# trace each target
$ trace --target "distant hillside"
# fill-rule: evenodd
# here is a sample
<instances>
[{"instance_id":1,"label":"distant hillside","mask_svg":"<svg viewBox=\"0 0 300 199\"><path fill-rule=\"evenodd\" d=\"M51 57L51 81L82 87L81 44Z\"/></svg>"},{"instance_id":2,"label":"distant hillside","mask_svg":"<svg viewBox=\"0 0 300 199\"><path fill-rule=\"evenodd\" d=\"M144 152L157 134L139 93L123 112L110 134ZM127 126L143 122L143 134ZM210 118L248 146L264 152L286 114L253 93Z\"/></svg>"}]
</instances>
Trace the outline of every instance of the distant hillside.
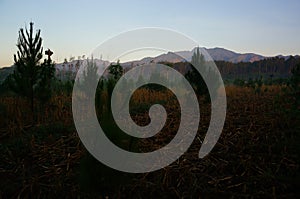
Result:
<instances>
[{"instance_id":1,"label":"distant hillside","mask_svg":"<svg viewBox=\"0 0 300 199\"><path fill-rule=\"evenodd\" d=\"M10 67L6 67L0 68L0 84L4 81L9 74L13 73L14 67L12 66Z\"/></svg>"},{"instance_id":2,"label":"distant hillside","mask_svg":"<svg viewBox=\"0 0 300 199\"><path fill-rule=\"evenodd\" d=\"M200 53L202 53L207 60L222 61L230 62L232 63L249 62L251 63L265 59L271 58L273 57L268 57L261 55L253 53L238 53L222 48L217 48L198 48L200 49ZM195 48L190 51L186 51L170 52L159 55L155 57L146 57L140 60L131 61L123 63L122 64L124 67L133 66L144 64L147 64L151 62L155 63L164 62L175 63L187 61L191 61L191 59L196 49L197 48ZM284 58L286 61L290 56L291 55L286 56L280 55L274 57ZM295 58L299 57L300 56L296 55Z\"/></svg>"},{"instance_id":3,"label":"distant hillside","mask_svg":"<svg viewBox=\"0 0 300 199\"><path fill-rule=\"evenodd\" d=\"M238 53L222 48L199 48L201 53L202 53L207 61L213 59L217 64L219 68L222 75L228 77L239 77L240 75L245 76L251 76L250 71L256 71L255 74L259 74L265 67L265 74L271 75L272 74L278 74L278 76L283 77L289 76L291 67L293 64L289 66L289 62L282 63L290 58L290 56L279 55L275 57L267 57L260 55L252 53ZM182 63L191 61L192 56L197 48L195 48L190 51L186 51L170 52L153 57L146 57L142 59L123 63L120 64L127 70L132 67L145 64L166 62L173 63L180 63L175 65L175 67L179 67L181 71L182 70L186 70L182 65ZM73 79L76 72L81 65L87 61L85 60L75 60L65 63L56 63L56 76L62 80L71 75ZM0 83L2 83L9 74L13 72L13 67L6 67L4 68L0 68ZM104 66L108 66L111 62L95 59L96 63ZM264 60L272 59L274 58L273 66L269 66L269 61L265 64ZM297 55L293 57L298 60L299 56ZM263 68L258 69L258 65ZM250 68L254 66L254 69ZM103 69L99 69L98 73L99 71Z\"/></svg>"},{"instance_id":4,"label":"distant hillside","mask_svg":"<svg viewBox=\"0 0 300 199\"><path fill-rule=\"evenodd\" d=\"M298 55L294 56L286 56L266 57L252 53L244 53L246 54L237 53L221 48L216 48L210 49L200 48L200 51L204 56L206 60L214 60L221 73L223 78L228 79L233 79L240 78L244 79L260 77L261 76L265 78L286 78L291 76L291 69L298 63L300 63L300 58ZM191 58L194 53L195 49L191 51L181 51L173 53L171 52L154 57L149 57L136 61L122 63L122 66L127 70L134 66L152 63L167 63L172 64L174 68L184 74L190 69L189 62Z\"/></svg>"},{"instance_id":5,"label":"distant hillside","mask_svg":"<svg viewBox=\"0 0 300 199\"><path fill-rule=\"evenodd\" d=\"M213 60L218 61L225 61L234 63L243 62L252 62L261 60L265 58L264 56L252 53L247 53L243 54L234 52L223 48L214 48L210 49L206 49L207 51L213 59Z\"/></svg>"},{"instance_id":6,"label":"distant hillside","mask_svg":"<svg viewBox=\"0 0 300 199\"><path fill-rule=\"evenodd\" d=\"M244 62L252 62L262 60L266 58L264 56L252 53L247 53L243 54L234 52L223 48L199 48L201 53L204 55L207 60L211 60L212 59L215 61L224 61L233 63ZM165 54L162 54L156 57L147 57L140 60L123 63L124 66L137 65L146 64L152 62L156 63L160 62L164 62L175 63L185 61L191 61L191 58L194 53L196 49L197 48L195 48L190 51L180 51L173 53L174 52L169 52Z\"/></svg>"}]
</instances>

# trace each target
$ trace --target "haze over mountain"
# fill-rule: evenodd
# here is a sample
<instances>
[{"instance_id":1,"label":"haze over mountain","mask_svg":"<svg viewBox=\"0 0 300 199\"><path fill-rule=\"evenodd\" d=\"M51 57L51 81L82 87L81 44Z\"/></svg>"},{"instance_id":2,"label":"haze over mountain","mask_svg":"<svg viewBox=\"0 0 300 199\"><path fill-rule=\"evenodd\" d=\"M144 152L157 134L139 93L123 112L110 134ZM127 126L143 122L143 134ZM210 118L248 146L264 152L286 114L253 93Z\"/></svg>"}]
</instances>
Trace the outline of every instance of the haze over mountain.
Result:
<instances>
[{"instance_id":1,"label":"haze over mountain","mask_svg":"<svg viewBox=\"0 0 300 199\"><path fill-rule=\"evenodd\" d=\"M214 48L210 49L206 49L211 56L212 56L213 60L218 61L226 61L235 63L240 62L252 62L261 60L265 58L264 56L252 53L243 53L245 54L238 53L222 48Z\"/></svg>"},{"instance_id":2,"label":"haze over mountain","mask_svg":"<svg viewBox=\"0 0 300 199\"><path fill-rule=\"evenodd\" d=\"M223 48L219 48L217 47L215 48L199 48L201 53L204 55L207 60L211 60L211 58L215 61L225 61L234 63L243 62L252 62L261 60L268 57L252 53L237 53ZM162 54L156 57L147 57L140 60L123 63L125 67L126 66L131 65L133 62L133 65L138 65L152 62L156 63L161 62L166 62L175 63L185 61L191 61L192 56L197 48L195 48L190 51L169 52L165 54Z\"/></svg>"},{"instance_id":3,"label":"haze over mountain","mask_svg":"<svg viewBox=\"0 0 300 199\"><path fill-rule=\"evenodd\" d=\"M262 60L268 58L272 58L261 55L253 53L239 53L222 48L217 47L215 48L199 48L200 51L204 56L206 60L223 61L233 63L246 62L251 63ZM186 62L186 61L190 62L193 55L197 48L196 47L190 51L186 51L170 52L159 55L155 57L146 57L140 60L136 60L127 62L120 64L125 68L130 68L137 65L147 64L152 63L167 62L171 63ZM57 72L62 71L76 72L80 65L86 61L83 60L74 60L67 63L56 63ZM13 72L13 67L7 67L3 68L0 68L0 83L11 73ZM97 59L93 59L98 65L109 66L110 62L103 60ZM277 57L287 60L290 56L277 55ZM299 58L299 55L296 55L295 58Z\"/></svg>"}]
</instances>

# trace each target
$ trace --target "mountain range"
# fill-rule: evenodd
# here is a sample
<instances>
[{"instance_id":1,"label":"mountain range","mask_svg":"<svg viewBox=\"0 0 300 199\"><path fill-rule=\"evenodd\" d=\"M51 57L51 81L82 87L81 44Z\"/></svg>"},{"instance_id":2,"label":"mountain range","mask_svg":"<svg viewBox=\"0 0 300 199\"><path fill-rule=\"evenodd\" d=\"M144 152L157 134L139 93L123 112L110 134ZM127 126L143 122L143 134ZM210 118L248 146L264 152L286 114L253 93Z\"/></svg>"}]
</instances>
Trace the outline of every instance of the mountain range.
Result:
<instances>
[{"instance_id":1,"label":"mountain range","mask_svg":"<svg viewBox=\"0 0 300 199\"><path fill-rule=\"evenodd\" d=\"M200 47L199 50L204 56L206 60L223 61L233 63L247 62L250 63L262 60L268 58L272 58L261 55L253 53L239 53L223 48L215 47L217 48L206 48ZM146 57L140 60L131 61L120 64L125 68L130 68L137 65L141 65L145 64L154 63L165 62L174 63L191 61L193 55L197 48L197 47L189 51L170 52L159 55L155 57ZM73 60L72 62L68 62L68 64L59 63L55 64L58 71L66 70L72 72L76 72L76 63L80 62L83 63L83 60ZM0 68L0 83L13 71L13 67L6 67L4 68ZM108 66L109 62L104 60L94 59L98 64L98 62ZM290 56L277 55L277 57L287 60ZM299 58L299 55L296 55L295 58Z\"/></svg>"},{"instance_id":2,"label":"mountain range","mask_svg":"<svg viewBox=\"0 0 300 199\"><path fill-rule=\"evenodd\" d=\"M199 48L201 53L209 60L213 59L215 61L224 61L233 63L244 62L253 62L262 60L271 57L268 57L261 55L253 53L237 53L230 50L228 50L224 48ZM195 48L190 51L186 51L170 52L163 54L159 55L156 57L146 57L140 60L132 61L121 64L125 66L146 64L152 62L157 63L162 62L166 62L175 63L185 61L191 61L191 59L193 55L196 50L196 48ZM288 56L278 55L278 57L286 59L287 59L291 56ZM297 54L296 57L300 57Z\"/></svg>"},{"instance_id":3,"label":"mountain range","mask_svg":"<svg viewBox=\"0 0 300 199\"><path fill-rule=\"evenodd\" d=\"M230 63L248 62L252 62L258 61L271 57L268 57L261 55L253 53L237 53L233 51L222 48L217 47L215 48L199 48L200 52L201 53L202 53L207 60L221 61L232 62ZM170 52L163 54L159 55L156 57L147 57L140 60L132 61L121 64L126 67L127 66L147 64L151 62L155 63L164 62L175 63L180 62L191 61L192 56L196 50L198 48L195 48L190 51L186 51ZM288 56L278 55L278 57L286 59L287 59L291 56Z\"/></svg>"}]
</instances>

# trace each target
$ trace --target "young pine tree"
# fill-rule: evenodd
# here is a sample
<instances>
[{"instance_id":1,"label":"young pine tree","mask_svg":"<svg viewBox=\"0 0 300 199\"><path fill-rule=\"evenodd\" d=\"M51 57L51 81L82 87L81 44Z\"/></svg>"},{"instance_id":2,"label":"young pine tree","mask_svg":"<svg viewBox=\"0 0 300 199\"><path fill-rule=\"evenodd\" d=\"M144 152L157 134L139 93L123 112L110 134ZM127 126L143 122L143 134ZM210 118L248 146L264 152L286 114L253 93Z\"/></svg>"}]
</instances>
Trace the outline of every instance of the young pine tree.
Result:
<instances>
[{"instance_id":1,"label":"young pine tree","mask_svg":"<svg viewBox=\"0 0 300 199\"><path fill-rule=\"evenodd\" d=\"M207 61L204 56L200 51L199 46L194 53L192 57L191 64L191 70L188 71L185 76L186 78L190 83L195 91L197 95L204 96L206 102L209 102L217 97L217 91L220 85L220 79L218 75L217 71L215 71L214 63L211 61ZM211 93L210 94L207 85L210 85L211 90L210 88ZM200 70L201 74L197 71Z\"/></svg>"},{"instance_id":2,"label":"young pine tree","mask_svg":"<svg viewBox=\"0 0 300 199\"><path fill-rule=\"evenodd\" d=\"M189 70L185 76L192 86L195 91L198 95L203 95L208 97L209 94L208 91L206 84L203 78L199 72L197 71L195 67L196 67L202 71L206 72L206 62L203 54L201 52L200 54L199 48L197 48L192 57L191 64L191 70Z\"/></svg>"},{"instance_id":3,"label":"young pine tree","mask_svg":"<svg viewBox=\"0 0 300 199\"><path fill-rule=\"evenodd\" d=\"M112 77L114 81L118 81L119 79L123 74L123 69L119 62L119 59L116 64L111 64L108 69L110 76L112 76Z\"/></svg>"},{"instance_id":4,"label":"young pine tree","mask_svg":"<svg viewBox=\"0 0 300 199\"><path fill-rule=\"evenodd\" d=\"M9 87L16 93L27 98L30 101L32 114L34 111L34 99L43 100L47 100L51 95L51 81L54 76L55 71L54 64L51 60L49 55L41 65L41 60L43 56L42 38L40 36L40 31L39 29L34 36L33 23L31 21L29 31L21 28L19 32L19 37L17 42L17 46L18 50L14 57L15 66L14 73L8 77Z\"/></svg>"}]
</instances>

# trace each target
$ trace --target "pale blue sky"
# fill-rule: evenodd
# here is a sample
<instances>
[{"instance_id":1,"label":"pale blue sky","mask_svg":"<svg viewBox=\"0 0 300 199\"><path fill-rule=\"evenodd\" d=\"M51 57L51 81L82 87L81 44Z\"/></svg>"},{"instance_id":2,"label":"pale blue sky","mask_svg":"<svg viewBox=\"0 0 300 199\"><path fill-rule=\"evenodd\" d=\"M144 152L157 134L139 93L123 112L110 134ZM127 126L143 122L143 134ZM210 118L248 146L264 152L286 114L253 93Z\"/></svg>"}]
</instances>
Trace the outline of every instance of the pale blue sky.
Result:
<instances>
[{"instance_id":1,"label":"pale blue sky","mask_svg":"<svg viewBox=\"0 0 300 199\"><path fill-rule=\"evenodd\" d=\"M184 33L198 42L203 47L223 47L238 52L252 52L269 56L281 54L300 54L300 1L296 0L277 1L277 0L228 1L204 0L186 1L154 0L114 1L62 0L50 0L46 1L30 0L23 1L11 0L0 0L0 25L1 29L0 46L0 67L13 64L13 55L17 50L16 45L19 28L23 27L32 20L35 24L35 28L41 29L41 33L44 41L43 46L54 51L54 59L57 63L70 56L87 55L98 45L107 39L124 31L144 27L159 27L172 29Z\"/></svg>"}]
</instances>

